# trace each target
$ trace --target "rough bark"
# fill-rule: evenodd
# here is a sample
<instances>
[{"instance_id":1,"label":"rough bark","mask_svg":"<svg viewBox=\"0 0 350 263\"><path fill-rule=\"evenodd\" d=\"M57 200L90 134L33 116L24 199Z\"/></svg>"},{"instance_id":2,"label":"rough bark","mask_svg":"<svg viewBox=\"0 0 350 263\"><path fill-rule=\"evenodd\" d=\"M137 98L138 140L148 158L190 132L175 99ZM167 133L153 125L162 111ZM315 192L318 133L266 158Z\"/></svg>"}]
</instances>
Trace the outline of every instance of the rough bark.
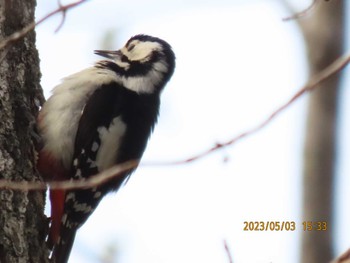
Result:
<instances>
[{"instance_id":1,"label":"rough bark","mask_svg":"<svg viewBox=\"0 0 350 263\"><path fill-rule=\"evenodd\" d=\"M335 164L336 156L337 114L339 90L340 74L337 75L322 83L320 88L311 94L309 101L305 143L304 150L304 177L303 184L304 188L303 193L304 197L303 212L303 220L315 222L322 221L327 222L327 231L318 231L314 227L312 231L304 231L302 237L302 254L301 258L303 263L315 263L330 262L334 256L333 253L333 246L334 200ZM307 47L310 71L310 76L315 74L327 66L342 54L343 50L344 24L345 1L338 0L332 1L322 1L311 11L307 18L302 20L302 27Z\"/></svg>"},{"instance_id":2,"label":"rough bark","mask_svg":"<svg viewBox=\"0 0 350 263\"><path fill-rule=\"evenodd\" d=\"M35 46L35 33L32 32L23 39L0 51L0 179L19 181L34 181L41 180L35 169L34 147L31 138L32 127L38 110L37 104L42 98L42 93L39 83L40 77L38 53ZM46 218L43 212L45 197L44 191L16 191L9 189L0 189L0 261L5 263L20 262L26 263L31 262L47 262L47 251L44 240L47 225ZM0 0L0 40L19 30L33 21L36 2L35 0Z\"/></svg>"}]
</instances>

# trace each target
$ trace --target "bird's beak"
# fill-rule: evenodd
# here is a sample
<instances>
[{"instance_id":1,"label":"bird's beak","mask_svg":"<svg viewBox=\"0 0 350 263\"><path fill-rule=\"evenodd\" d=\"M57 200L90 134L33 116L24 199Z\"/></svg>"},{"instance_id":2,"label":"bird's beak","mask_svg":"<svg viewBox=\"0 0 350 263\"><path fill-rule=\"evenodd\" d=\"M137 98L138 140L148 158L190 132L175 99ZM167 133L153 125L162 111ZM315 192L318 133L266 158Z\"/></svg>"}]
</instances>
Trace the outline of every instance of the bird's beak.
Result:
<instances>
[{"instance_id":1,"label":"bird's beak","mask_svg":"<svg viewBox=\"0 0 350 263\"><path fill-rule=\"evenodd\" d=\"M93 52L97 55L111 59L115 60L116 59L120 59L122 56L122 52L119 50L115 51L101 50L96 50Z\"/></svg>"}]
</instances>

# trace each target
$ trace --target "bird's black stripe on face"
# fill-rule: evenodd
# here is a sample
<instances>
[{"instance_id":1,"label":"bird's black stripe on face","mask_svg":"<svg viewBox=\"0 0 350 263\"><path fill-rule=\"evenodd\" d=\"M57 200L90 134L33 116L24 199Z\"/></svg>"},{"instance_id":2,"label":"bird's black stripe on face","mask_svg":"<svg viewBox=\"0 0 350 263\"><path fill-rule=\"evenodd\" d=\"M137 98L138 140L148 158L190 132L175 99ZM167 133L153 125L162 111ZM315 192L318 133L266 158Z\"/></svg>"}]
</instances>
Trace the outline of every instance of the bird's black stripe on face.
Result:
<instances>
[{"instance_id":1,"label":"bird's black stripe on face","mask_svg":"<svg viewBox=\"0 0 350 263\"><path fill-rule=\"evenodd\" d=\"M158 60L159 56L159 54L155 52L153 52L149 61L142 63L138 61L131 61L125 56L123 56L122 61L122 62L126 62L131 66L127 69L126 69L117 65L117 64L112 61L104 60L97 63L96 66L98 68L106 69L106 68L115 72L119 75L127 77L135 77L144 76L148 74L153 68L153 66L154 62Z\"/></svg>"},{"instance_id":2,"label":"bird's black stripe on face","mask_svg":"<svg viewBox=\"0 0 350 263\"><path fill-rule=\"evenodd\" d=\"M131 62L126 55L122 55L121 60L123 62L127 62L125 63L131 64Z\"/></svg>"}]
</instances>

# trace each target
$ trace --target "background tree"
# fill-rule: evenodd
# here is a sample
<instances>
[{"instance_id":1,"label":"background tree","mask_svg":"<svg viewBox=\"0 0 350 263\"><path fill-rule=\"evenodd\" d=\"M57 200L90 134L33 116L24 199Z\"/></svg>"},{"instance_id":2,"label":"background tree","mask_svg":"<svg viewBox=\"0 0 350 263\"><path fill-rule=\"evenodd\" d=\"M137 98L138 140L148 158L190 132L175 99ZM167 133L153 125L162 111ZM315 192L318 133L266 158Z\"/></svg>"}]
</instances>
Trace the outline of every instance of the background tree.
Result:
<instances>
[{"instance_id":1,"label":"background tree","mask_svg":"<svg viewBox=\"0 0 350 263\"><path fill-rule=\"evenodd\" d=\"M34 146L31 139L33 126L38 109L37 104L42 101L42 91L39 84L40 77L38 53L35 46L35 33L33 30L23 38L0 51L0 132L0 179L16 181L37 181L41 180L35 170ZM0 189L0 262L10 263L15 262L47 262L47 252L44 241L47 223L43 212L45 197L44 191L17 191L9 189ZM0 0L0 39L3 39L20 30L34 21L36 0Z\"/></svg>"},{"instance_id":2,"label":"background tree","mask_svg":"<svg viewBox=\"0 0 350 263\"><path fill-rule=\"evenodd\" d=\"M308 112L304 150L303 208L302 220L319 221L327 222L327 231L304 231L302 237L302 263L313 263L328 262L334 257L333 251L334 199L335 194L334 190L335 174L337 124L338 101L340 86L340 74L339 72L327 80L321 83L319 88L310 94ZM309 63L310 76L317 74L342 55L344 43L344 25L345 1L337 0L333 1L319 1L310 12L309 16L300 19L300 23L306 44Z\"/></svg>"}]
</instances>

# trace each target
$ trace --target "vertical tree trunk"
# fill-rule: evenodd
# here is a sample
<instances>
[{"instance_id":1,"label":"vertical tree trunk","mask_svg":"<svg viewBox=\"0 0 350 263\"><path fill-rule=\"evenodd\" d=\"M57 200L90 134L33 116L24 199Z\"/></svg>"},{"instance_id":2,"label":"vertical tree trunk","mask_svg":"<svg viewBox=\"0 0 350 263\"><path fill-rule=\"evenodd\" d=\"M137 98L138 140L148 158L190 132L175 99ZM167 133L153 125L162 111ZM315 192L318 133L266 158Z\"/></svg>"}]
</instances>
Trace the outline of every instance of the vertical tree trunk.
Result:
<instances>
[{"instance_id":1,"label":"vertical tree trunk","mask_svg":"<svg viewBox=\"0 0 350 263\"><path fill-rule=\"evenodd\" d=\"M35 102L42 99L42 93L39 83L40 78L38 53L35 47L35 33L31 32L23 39L0 51L0 179L16 181L36 181L41 180L35 170L34 147L31 138L31 131L38 109ZM16 191L9 189L0 189L0 262L4 263L21 262L25 263L32 262L47 262L47 250L44 241L47 223L43 212L45 191ZM35 0L0 0L0 41L21 29L33 21L36 2Z\"/></svg>"},{"instance_id":2,"label":"vertical tree trunk","mask_svg":"<svg viewBox=\"0 0 350 263\"><path fill-rule=\"evenodd\" d=\"M327 231L318 231L315 228L311 231L304 231L302 238L302 263L320 263L332 261L333 255L333 250L332 241L333 236L334 190L335 169L337 124L337 110L340 76L338 74L327 81L321 84L322 86L310 95L308 110L308 115L304 153L304 191L303 220L315 222L320 221L327 222ZM312 76L327 66L343 53L344 19L345 1L341 0L334 0L332 1L319 1L319 3L302 22L302 27L307 47L310 71L310 76Z\"/></svg>"}]
</instances>

